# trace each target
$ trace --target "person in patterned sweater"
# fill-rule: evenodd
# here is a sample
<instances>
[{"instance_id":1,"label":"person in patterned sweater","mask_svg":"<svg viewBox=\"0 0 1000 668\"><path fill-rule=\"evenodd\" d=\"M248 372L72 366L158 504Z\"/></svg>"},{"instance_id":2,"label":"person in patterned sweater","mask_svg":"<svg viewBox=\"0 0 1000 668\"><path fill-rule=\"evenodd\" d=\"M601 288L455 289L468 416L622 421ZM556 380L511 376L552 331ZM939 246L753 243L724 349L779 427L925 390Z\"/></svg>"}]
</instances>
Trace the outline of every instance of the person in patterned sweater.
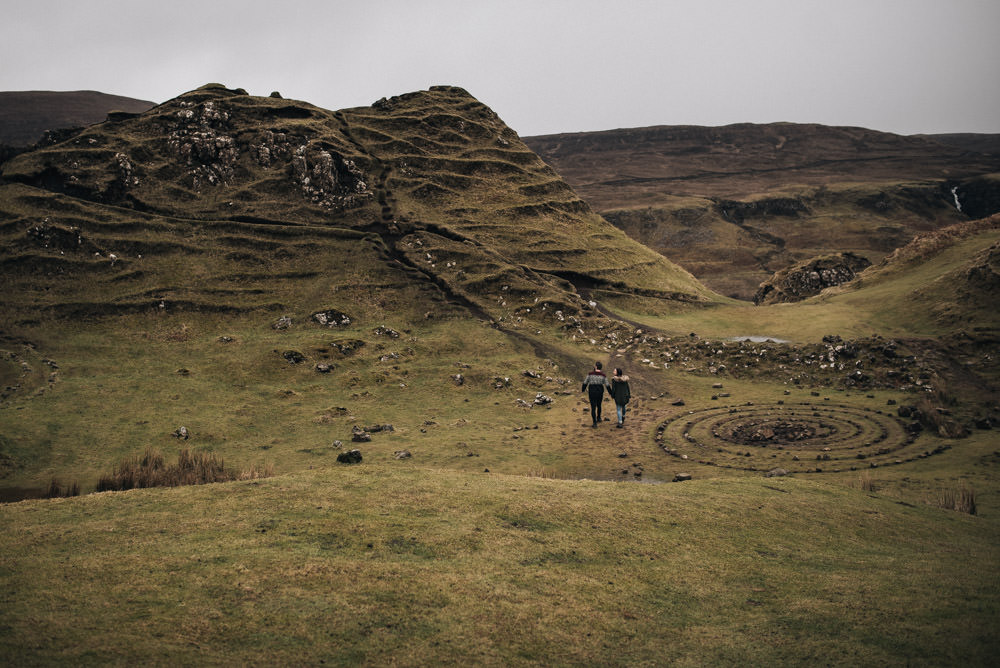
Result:
<instances>
[{"instance_id":1,"label":"person in patterned sweater","mask_svg":"<svg viewBox=\"0 0 1000 668\"><path fill-rule=\"evenodd\" d=\"M587 391L591 407L591 415L593 422L593 427L596 428L601 420L602 406L603 398L605 389L612 390L609 382L602 370L603 364L599 361L597 361L592 371L587 375L582 384L581 391Z\"/></svg>"}]
</instances>

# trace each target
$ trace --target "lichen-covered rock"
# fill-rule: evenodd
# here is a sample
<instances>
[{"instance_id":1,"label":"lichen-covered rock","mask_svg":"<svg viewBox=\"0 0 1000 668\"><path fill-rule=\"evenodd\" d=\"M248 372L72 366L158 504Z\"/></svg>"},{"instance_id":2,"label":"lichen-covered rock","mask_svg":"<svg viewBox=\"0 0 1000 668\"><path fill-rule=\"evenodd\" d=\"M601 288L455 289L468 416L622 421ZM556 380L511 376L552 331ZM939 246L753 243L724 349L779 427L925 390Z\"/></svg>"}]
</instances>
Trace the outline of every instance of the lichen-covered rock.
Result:
<instances>
[{"instance_id":1,"label":"lichen-covered rock","mask_svg":"<svg viewBox=\"0 0 1000 668\"><path fill-rule=\"evenodd\" d=\"M373 330L373 334L377 336L385 336L391 338L399 338L400 335L398 331L387 327L383 325L378 327Z\"/></svg>"},{"instance_id":2,"label":"lichen-covered rock","mask_svg":"<svg viewBox=\"0 0 1000 668\"><path fill-rule=\"evenodd\" d=\"M341 311L334 309L329 309L322 311L311 314L312 320L323 326L332 327L340 327L349 326L352 322L351 317Z\"/></svg>"},{"instance_id":3,"label":"lichen-covered rock","mask_svg":"<svg viewBox=\"0 0 1000 668\"><path fill-rule=\"evenodd\" d=\"M359 449L352 449L352 450L340 453L337 456L337 461L340 463L353 464L362 462L362 455Z\"/></svg>"},{"instance_id":4,"label":"lichen-covered rock","mask_svg":"<svg viewBox=\"0 0 1000 668\"><path fill-rule=\"evenodd\" d=\"M175 126L168 136L167 148L189 168L188 174L193 188L198 191L205 183L214 186L228 183L233 179L234 171L240 153L235 138L228 134L230 115L223 105L213 100L207 100L199 104L189 101L178 102L180 109L175 113Z\"/></svg>"},{"instance_id":5,"label":"lichen-covered rock","mask_svg":"<svg viewBox=\"0 0 1000 668\"><path fill-rule=\"evenodd\" d=\"M871 265L870 261L863 257L850 252L814 258L776 273L767 281L761 284L754 297L754 304L759 305L793 302L799 301L818 294L824 289L851 281L862 271Z\"/></svg>"},{"instance_id":6,"label":"lichen-covered rock","mask_svg":"<svg viewBox=\"0 0 1000 668\"><path fill-rule=\"evenodd\" d=\"M301 352L293 350L283 351L282 355L289 363L294 364L299 364L305 360L305 356Z\"/></svg>"}]
</instances>

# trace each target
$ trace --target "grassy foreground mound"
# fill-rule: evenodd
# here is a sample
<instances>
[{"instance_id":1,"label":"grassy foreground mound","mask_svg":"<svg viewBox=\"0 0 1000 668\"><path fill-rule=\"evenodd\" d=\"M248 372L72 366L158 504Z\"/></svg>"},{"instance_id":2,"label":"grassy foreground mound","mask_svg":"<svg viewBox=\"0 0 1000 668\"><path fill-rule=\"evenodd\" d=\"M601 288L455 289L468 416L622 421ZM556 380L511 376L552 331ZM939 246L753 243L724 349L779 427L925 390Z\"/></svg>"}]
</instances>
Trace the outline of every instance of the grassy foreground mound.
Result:
<instances>
[{"instance_id":1,"label":"grassy foreground mound","mask_svg":"<svg viewBox=\"0 0 1000 668\"><path fill-rule=\"evenodd\" d=\"M708 480L668 485L627 485L363 464L262 480L192 488L111 493L0 506L5 538L0 564L4 604L0 613L0 653L15 663L191 663L402 664L705 664L986 665L999 649L994 631L998 620L996 522L840 487L789 479Z\"/></svg>"}]
</instances>

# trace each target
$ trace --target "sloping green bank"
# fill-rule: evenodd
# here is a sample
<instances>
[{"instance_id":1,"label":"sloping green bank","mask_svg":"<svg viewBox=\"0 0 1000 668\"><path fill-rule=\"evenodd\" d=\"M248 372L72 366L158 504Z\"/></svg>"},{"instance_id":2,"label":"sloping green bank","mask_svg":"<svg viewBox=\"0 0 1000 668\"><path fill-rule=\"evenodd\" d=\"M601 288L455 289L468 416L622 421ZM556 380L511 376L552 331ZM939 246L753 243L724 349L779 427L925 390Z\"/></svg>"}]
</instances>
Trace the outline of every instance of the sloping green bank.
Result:
<instances>
[{"instance_id":1,"label":"sloping green bank","mask_svg":"<svg viewBox=\"0 0 1000 668\"><path fill-rule=\"evenodd\" d=\"M555 480L364 464L242 483L103 494L0 506L4 545L0 552L0 653L11 664L279 664L710 665L728 664L985 665L997 654L999 568L996 520L908 504L842 487L794 479L717 479L658 485Z\"/></svg>"}]
</instances>

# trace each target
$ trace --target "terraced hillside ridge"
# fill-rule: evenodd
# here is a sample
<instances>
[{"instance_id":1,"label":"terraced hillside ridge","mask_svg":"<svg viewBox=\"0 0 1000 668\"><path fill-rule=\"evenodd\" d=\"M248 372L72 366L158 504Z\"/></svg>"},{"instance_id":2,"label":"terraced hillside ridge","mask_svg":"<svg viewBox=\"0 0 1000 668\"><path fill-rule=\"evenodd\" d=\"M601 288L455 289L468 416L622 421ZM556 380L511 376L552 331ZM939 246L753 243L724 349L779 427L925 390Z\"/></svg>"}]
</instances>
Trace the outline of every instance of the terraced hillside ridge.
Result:
<instances>
[{"instance_id":1,"label":"terraced hillside ridge","mask_svg":"<svg viewBox=\"0 0 1000 668\"><path fill-rule=\"evenodd\" d=\"M86 126L104 121L110 112L142 113L156 105L152 102L94 91L59 92L55 91L0 91L0 143L15 147L24 147L40 141L46 132Z\"/></svg>"},{"instance_id":2,"label":"terraced hillside ridge","mask_svg":"<svg viewBox=\"0 0 1000 668\"><path fill-rule=\"evenodd\" d=\"M778 123L765 125L741 124L722 127L666 126L524 138L526 143L555 168L596 211L634 238L664 254L721 293L748 300L771 274L813 257L849 251L875 262L919 233L1000 211L1000 158L920 137L907 137L858 128Z\"/></svg>"},{"instance_id":3,"label":"terraced hillside ridge","mask_svg":"<svg viewBox=\"0 0 1000 668\"><path fill-rule=\"evenodd\" d=\"M239 266L266 267L262 277L284 256L306 256L317 237L357 238L362 248L377 247L382 263L434 286L453 300L499 322L516 323L532 314L549 318L594 314L588 300L595 289L606 299L622 296L705 303L715 297L689 274L612 227L597 215L490 110L461 89L443 87L381 101L371 107L330 112L302 102L249 96L243 91L210 84L134 117L120 117L87 128L65 141L17 157L4 164L7 265L37 272L95 274L112 287L101 298L47 294L52 309L94 309L84 302L127 305L180 301L215 309L246 301L221 299ZM157 268L159 262L211 249L235 263L217 263L201 288L192 285L193 277ZM206 245L181 240L188 232L205 235ZM295 240L288 247L275 239Z\"/></svg>"}]
</instances>

